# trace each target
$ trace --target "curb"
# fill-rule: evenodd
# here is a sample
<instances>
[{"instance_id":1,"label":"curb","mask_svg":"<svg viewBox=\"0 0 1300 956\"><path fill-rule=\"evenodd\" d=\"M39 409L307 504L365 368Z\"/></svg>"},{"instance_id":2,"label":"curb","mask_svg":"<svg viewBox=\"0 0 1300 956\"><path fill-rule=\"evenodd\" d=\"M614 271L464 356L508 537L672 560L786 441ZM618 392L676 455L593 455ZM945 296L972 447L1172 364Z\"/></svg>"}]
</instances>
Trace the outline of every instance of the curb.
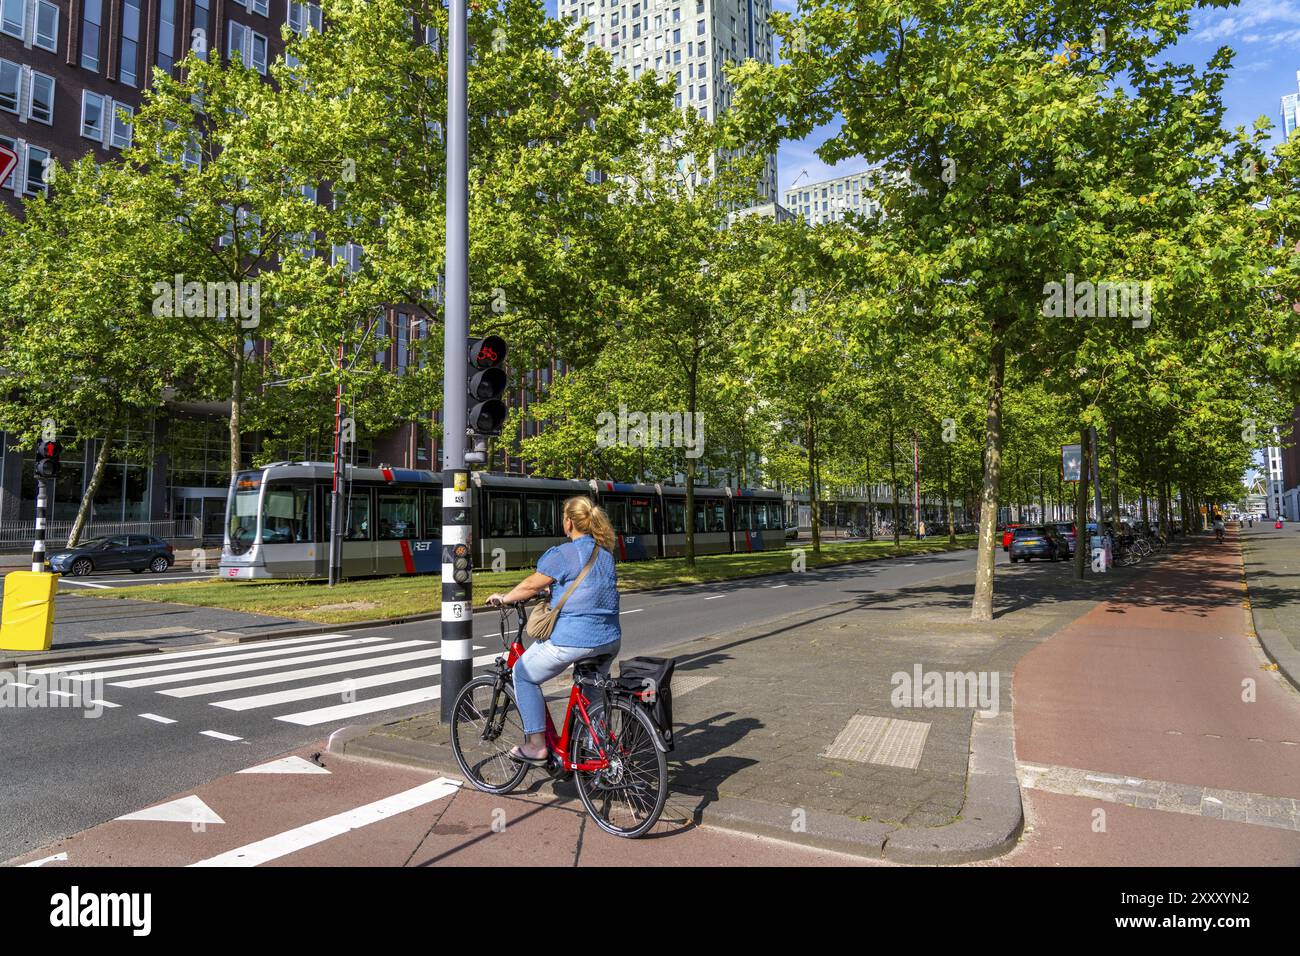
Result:
<instances>
[{"instance_id":1,"label":"curb","mask_svg":"<svg viewBox=\"0 0 1300 956\"><path fill-rule=\"evenodd\" d=\"M704 802L695 812L696 822L706 826L763 836L826 850L901 863L926 865L963 863L997 857L1015 847L1024 824L1019 784L1015 771L1013 717L1008 710L991 719L973 718L967 792L960 816L954 823L940 827L911 827L810 810L796 821L796 808L726 797ZM458 778L463 776L448 743L426 742L378 733L387 724L376 727L347 727L333 734L326 750L338 756L406 767Z\"/></svg>"},{"instance_id":2,"label":"curb","mask_svg":"<svg viewBox=\"0 0 1300 956\"><path fill-rule=\"evenodd\" d=\"M1261 626L1260 618L1250 592L1250 573L1246 559L1247 549L1241 546L1240 551L1242 580L1245 587L1245 596L1252 626L1259 644L1268 660L1274 664L1285 679L1296 689L1300 691L1300 653L1286 636L1275 629Z\"/></svg>"}]
</instances>

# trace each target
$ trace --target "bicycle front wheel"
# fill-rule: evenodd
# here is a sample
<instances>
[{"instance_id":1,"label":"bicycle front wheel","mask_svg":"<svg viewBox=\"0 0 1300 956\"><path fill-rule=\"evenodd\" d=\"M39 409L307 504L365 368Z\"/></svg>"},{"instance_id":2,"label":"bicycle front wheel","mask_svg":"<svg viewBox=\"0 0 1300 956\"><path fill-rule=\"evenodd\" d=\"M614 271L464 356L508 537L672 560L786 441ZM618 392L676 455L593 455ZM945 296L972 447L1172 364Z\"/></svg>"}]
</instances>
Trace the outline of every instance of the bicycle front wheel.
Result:
<instances>
[{"instance_id":1,"label":"bicycle front wheel","mask_svg":"<svg viewBox=\"0 0 1300 956\"><path fill-rule=\"evenodd\" d=\"M581 801L596 824L607 833L624 838L640 837L650 830L658 820L667 798L667 766L665 754L656 746L654 724L643 708L623 698L611 699L609 711L594 720L611 763L608 769L586 773L575 770L574 778ZM586 724L578 717L571 758L575 764L599 759L599 751Z\"/></svg>"},{"instance_id":2,"label":"bicycle front wheel","mask_svg":"<svg viewBox=\"0 0 1300 956\"><path fill-rule=\"evenodd\" d=\"M523 742L525 736L513 689L507 681L498 692L496 676L483 675L465 684L454 704L451 728L451 741L454 754L461 771L477 789L494 794L510 793L523 781L529 766L511 759L508 753L512 747Z\"/></svg>"}]
</instances>

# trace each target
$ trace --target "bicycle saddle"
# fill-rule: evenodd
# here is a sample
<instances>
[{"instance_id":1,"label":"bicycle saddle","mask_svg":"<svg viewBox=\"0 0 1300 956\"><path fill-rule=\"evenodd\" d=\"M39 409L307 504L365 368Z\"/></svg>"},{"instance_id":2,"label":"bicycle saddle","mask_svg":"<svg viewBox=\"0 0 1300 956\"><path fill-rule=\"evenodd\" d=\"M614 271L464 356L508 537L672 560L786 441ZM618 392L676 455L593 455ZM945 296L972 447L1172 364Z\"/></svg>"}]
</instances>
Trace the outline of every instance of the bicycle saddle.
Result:
<instances>
[{"instance_id":1,"label":"bicycle saddle","mask_svg":"<svg viewBox=\"0 0 1300 956\"><path fill-rule=\"evenodd\" d=\"M604 654L580 659L574 665L574 673L576 678L593 678L601 675L602 670L607 669L608 665L613 659L613 655Z\"/></svg>"}]
</instances>

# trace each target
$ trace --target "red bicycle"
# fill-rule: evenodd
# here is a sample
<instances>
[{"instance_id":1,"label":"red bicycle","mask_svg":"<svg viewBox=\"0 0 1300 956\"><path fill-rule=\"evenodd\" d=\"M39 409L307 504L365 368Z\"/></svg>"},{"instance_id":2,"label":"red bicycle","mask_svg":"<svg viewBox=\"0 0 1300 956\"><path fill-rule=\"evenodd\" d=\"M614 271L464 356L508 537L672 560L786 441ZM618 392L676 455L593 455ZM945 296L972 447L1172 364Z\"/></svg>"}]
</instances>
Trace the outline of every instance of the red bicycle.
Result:
<instances>
[{"instance_id":1,"label":"red bicycle","mask_svg":"<svg viewBox=\"0 0 1300 956\"><path fill-rule=\"evenodd\" d=\"M607 658L587 658L576 663L561 735L557 731L547 706L545 738L551 754L545 771L555 779L572 778L584 807L601 830L620 837L635 838L647 833L659 819L667 796L667 765L664 749L646 703L648 691L627 689L617 680L600 675ZM488 672L473 679L461 690L452 708L451 744L461 771L478 790L505 795L520 785L530 767L509 757L511 747L525 739L510 672L524 652L523 638L527 617L523 605L502 607L500 635L507 652L498 657ZM506 638L511 609L518 615L518 628L511 642Z\"/></svg>"}]
</instances>

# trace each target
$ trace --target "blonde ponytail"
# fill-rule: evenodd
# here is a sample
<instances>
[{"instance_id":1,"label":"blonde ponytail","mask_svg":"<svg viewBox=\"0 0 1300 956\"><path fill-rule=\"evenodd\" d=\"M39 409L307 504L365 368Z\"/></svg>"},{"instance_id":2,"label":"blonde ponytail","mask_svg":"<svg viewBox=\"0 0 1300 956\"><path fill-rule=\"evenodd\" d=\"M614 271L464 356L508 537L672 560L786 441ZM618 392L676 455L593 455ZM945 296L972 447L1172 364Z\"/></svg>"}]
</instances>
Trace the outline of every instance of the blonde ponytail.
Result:
<instances>
[{"instance_id":1,"label":"blonde ponytail","mask_svg":"<svg viewBox=\"0 0 1300 956\"><path fill-rule=\"evenodd\" d=\"M615 533L605 511L593 503L591 499L585 496L575 496L566 500L563 507L563 514L572 524L574 529L583 534L590 534L599 546L612 553L615 542Z\"/></svg>"}]
</instances>

